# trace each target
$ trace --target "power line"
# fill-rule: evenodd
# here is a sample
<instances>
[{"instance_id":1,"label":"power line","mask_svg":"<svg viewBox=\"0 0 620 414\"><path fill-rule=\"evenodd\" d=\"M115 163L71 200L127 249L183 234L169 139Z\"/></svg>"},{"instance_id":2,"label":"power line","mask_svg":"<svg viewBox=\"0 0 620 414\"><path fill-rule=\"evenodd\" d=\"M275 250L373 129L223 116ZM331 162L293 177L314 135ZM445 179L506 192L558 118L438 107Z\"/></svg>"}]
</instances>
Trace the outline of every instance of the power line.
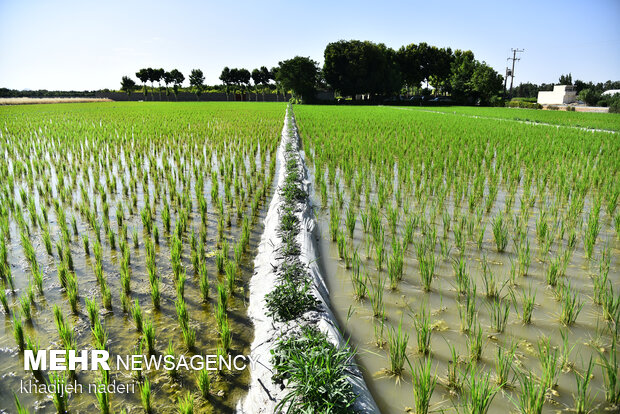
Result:
<instances>
[{"instance_id":1,"label":"power line","mask_svg":"<svg viewBox=\"0 0 620 414\"><path fill-rule=\"evenodd\" d=\"M525 49L511 48L511 52L513 53L513 57L508 57L507 60L512 60L512 67L511 69L507 67L506 68L506 74L504 86L504 95L506 95L506 87L507 79L510 75L511 79L510 88L510 95L512 98L513 86L514 76L515 62L521 59L517 57L517 53L523 53Z\"/></svg>"}]
</instances>

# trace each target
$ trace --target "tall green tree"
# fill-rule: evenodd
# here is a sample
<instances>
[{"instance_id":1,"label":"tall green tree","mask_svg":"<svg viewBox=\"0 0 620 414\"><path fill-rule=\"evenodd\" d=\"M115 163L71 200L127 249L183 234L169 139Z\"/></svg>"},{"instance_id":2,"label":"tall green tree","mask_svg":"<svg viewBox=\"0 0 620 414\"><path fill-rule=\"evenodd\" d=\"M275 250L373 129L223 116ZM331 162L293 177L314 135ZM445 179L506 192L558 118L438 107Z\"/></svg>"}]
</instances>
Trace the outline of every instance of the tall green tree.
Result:
<instances>
[{"instance_id":1,"label":"tall green tree","mask_svg":"<svg viewBox=\"0 0 620 414\"><path fill-rule=\"evenodd\" d=\"M248 95L248 100L249 98L249 90L251 77L251 73L246 69L242 68L238 70L238 79L239 85Z\"/></svg>"},{"instance_id":2,"label":"tall green tree","mask_svg":"<svg viewBox=\"0 0 620 414\"><path fill-rule=\"evenodd\" d=\"M198 69L193 69L190 74L189 79L190 85L194 91L197 97L198 101L204 89L204 82L205 78L202 70Z\"/></svg>"},{"instance_id":3,"label":"tall green tree","mask_svg":"<svg viewBox=\"0 0 620 414\"><path fill-rule=\"evenodd\" d=\"M135 89L136 84L134 80L127 76L123 76L121 82L121 90L127 93L128 96L130 96L132 91Z\"/></svg>"},{"instance_id":4,"label":"tall green tree","mask_svg":"<svg viewBox=\"0 0 620 414\"><path fill-rule=\"evenodd\" d=\"M149 74L148 69L144 68L136 72L136 76L143 84L143 92L144 98L146 101L147 93L147 83L149 80Z\"/></svg>"},{"instance_id":5,"label":"tall green tree","mask_svg":"<svg viewBox=\"0 0 620 414\"><path fill-rule=\"evenodd\" d=\"M396 52L382 44L377 44L367 41L352 40L348 41L343 40L328 44L324 52L324 60L323 75L326 82L336 91L342 95L354 97L358 94L382 95L394 93L399 90L401 85L400 73L398 65Z\"/></svg>"},{"instance_id":6,"label":"tall green tree","mask_svg":"<svg viewBox=\"0 0 620 414\"><path fill-rule=\"evenodd\" d=\"M572 85L573 83L572 78L572 74L570 73L567 75L562 74L559 79L558 82L559 85Z\"/></svg>"},{"instance_id":7,"label":"tall green tree","mask_svg":"<svg viewBox=\"0 0 620 414\"><path fill-rule=\"evenodd\" d=\"M231 76L231 71L229 67L224 67L219 77L220 81L221 80L225 87L225 91L227 98L227 102L230 90L230 86L233 82Z\"/></svg>"},{"instance_id":8,"label":"tall green tree","mask_svg":"<svg viewBox=\"0 0 620 414\"><path fill-rule=\"evenodd\" d=\"M450 87L452 92L452 96L458 103L473 103L471 79L476 68L476 61L473 52L468 50L469 51L456 50L452 61L451 68Z\"/></svg>"},{"instance_id":9,"label":"tall green tree","mask_svg":"<svg viewBox=\"0 0 620 414\"><path fill-rule=\"evenodd\" d=\"M492 98L499 95L503 87L503 76L502 76L484 62L478 62L472 75L471 82L471 88L476 98L480 99L480 103L485 105L490 103Z\"/></svg>"},{"instance_id":10,"label":"tall green tree","mask_svg":"<svg viewBox=\"0 0 620 414\"><path fill-rule=\"evenodd\" d=\"M318 63L308 57L297 56L291 59L279 62L279 68L276 75L277 80L285 90L291 90L294 96L303 102L307 102L313 100L315 95L319 71Z\"/></svg>"},{"instance_id":11,"label":"tall green tree","mask_svg":"<svg viewBox=\"0 0 620 414\"><path fill-rule=\"evenodd\" d=\"M163 75L163 80L165 87L166 95L167 97L171 94L170 93L169 85L174 82L172 81L174 80L173 76L171 72L166 71Z\"/></svg>"},{"instance_id":12,"label":"tall green tree","mask_svg":"<svg viewBox=\"0 0 620 414\"><path fill-rule=\"evenodd\" d=\"M252 80L254 83L255 93L256 97L256 101L258 101L258 98L259 86L263 86L263 73L260 69L256 68L252 70L251 74ZM264 97L264 92L263 95Z\"/></svg>"},{"instance_id":13,"label":"tall green tree","mask_svg":"<svg viewBox=\"0 0 620 414\"><path fill-rule=\"evenodd\" d=\"M185 77L179 70L175 69L169 72L172 77L173 91L173 92L175 96L175 100L177 98L179 86L181 86L185 79Z\"/></svg>"}]
</instances>

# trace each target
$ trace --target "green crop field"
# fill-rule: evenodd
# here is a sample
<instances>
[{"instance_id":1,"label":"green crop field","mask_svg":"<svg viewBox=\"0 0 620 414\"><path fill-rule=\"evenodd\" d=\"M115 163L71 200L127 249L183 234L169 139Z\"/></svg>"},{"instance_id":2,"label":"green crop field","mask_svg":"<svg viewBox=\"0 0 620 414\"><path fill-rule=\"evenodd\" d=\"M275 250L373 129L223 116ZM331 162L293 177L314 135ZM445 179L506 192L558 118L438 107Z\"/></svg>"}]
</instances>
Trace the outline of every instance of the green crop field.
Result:
<instances>
[{"instance_id":1,"label":"green crop field","mask_svg":"<svg viewBox=\"0 0 620 414\"><path fill-rule=\"evenodd\" d=\"M620 139L614 134L464 116L460 114L513 119L526 116L541 122L618 130L617 116L482 108L425 108L297 106L294 111L314 184L313 195L320 223L323 260L334 310L357 353L367 382L383 413L443 411L450 412L536 412L571 409L600 412L613 408L620 400L618 376L618 324L620 317L620 214L617 208L620 189ZM426 110L450 112L440 115Z\"/></svg>"},{"instance_id":2,"label":"green crop field","mask_svg":"<svg viewBox=\"0 0 620 414\"><path fill-rule=\"evenodd\" d=\"M427 111L438 112L455 115L459 115L475 117L485 117L499 119L529 122L571 127L591 129L597 129L620 132L620 114L610 113L591 113L559 111L545 111L528 109L512 108L468 107L406 107L402 109L422 111Z\"/></svg>"},{"instance_id":3,"label":"green crop field","mask_svg":"<svg viewBox=\"0 0 620 414\"><path fill-rule=\"evenodd\" d=\"M38 407L37 412L141 412L177 412L177 405L192 405L200 412L232 412L248 384L249 373L223 370L215 372L178 370L112 371L23 372L23 349L106 349L112 354L180 355L219 354L246 354L254 334L247 316L247 282L253 271L253 255L261 230L266 201L270 199L275 168L275 156L285 110L285 104L133 103L100 103L0 107L0 145L3 156L0 162L0 299L5 320L0 329L0 361L3 390L19 390L21 380L37 379L52 383L134 383L139 375L139 389L123 394L83 393L71 395L19 394L23 407ZM13 395L1 391L0 408L14 407Z\"/></svg>"}]
</instances>

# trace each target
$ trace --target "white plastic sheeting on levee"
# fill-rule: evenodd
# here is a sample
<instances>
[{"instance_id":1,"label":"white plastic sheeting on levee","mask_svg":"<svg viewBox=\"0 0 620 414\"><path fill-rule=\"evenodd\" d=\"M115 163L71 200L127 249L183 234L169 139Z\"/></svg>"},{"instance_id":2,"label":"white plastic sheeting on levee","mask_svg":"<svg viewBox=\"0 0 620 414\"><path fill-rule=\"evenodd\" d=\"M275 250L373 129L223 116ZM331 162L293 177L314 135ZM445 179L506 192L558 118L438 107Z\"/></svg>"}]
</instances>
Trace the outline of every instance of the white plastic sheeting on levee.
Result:
<instances>
[{"instance_id":1,"label":"white plastic sheeting on levee","mask_svg":"<svg viewBox=\"0 0 620 414\"><path fill-rule=\"evenodd\" d=\"M327 334L329 341L339 347L346 345L329 306L329 293L317 262L316 230L317 224L308 198L307 202L299 205L296 213L300 221L300 233L297 238L301 248L300 261L307 266L312 281L311 292L321 303L319 311L309 311L297 320L285 323L275 321L267 315L265 295L273 290L276 285L277 278L275 270L280 261L277 251L282 242L276 232L279 222L279 209L283 202L280 193L285 177L285 147L290 141L299 156L304 189L309 193L310 187L307 171L299 150L299 135L293 122L293 135L289 135L289 113L287 108L282 134L282 138L277 153L276 169L277 187L264 222L264 230L255 260L255 271L250 283L250 298L248 313L254 325L255 336L251 346L251 354L254 360L259 360L252 368L249 389L246 398L238 403L237 412L242 414L273 413L278 403L287 394L287 390L272 382L271 351L282 336L286 337L295 332L299 332L299 325L314 325ZM357 397L354 407L355 412L365 414L380 413L365 383L362 374L354 364L349 370L349 380Z\"/></svg>"}]
</instances>

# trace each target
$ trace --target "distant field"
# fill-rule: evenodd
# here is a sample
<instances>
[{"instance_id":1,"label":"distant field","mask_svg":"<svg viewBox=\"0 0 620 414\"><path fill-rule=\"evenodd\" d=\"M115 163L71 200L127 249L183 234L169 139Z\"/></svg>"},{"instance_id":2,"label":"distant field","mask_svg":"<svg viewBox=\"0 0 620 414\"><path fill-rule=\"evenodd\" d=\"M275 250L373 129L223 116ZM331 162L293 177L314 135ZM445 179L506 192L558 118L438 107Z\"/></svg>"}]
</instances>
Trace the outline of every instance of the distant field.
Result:
<instances>
[{"instance_id":1,"label":"distant field","mask_svg":"<svg viewBox=\"0 0 620 414\"><path fill-rule=\"evenodd\" d=\"M17 98L0 98L0 105L12 105L35 104L41 104L64 103L78 103L99 102L103 102L110 101L109 99L101 98L38 98L21 97Z\"/></svg>"},{"instance_id":2,"label":"distant field","mask_svg":"<svg viewBox=\"0 0 620 414\"><path fill-rule=\"evenodd\" d=\"M448 113L460 115L485 117L510 120L525 121L540 123L546 123L556 125L609 130L620 131L620 114L600 113L591 113L556 111L547 111L513 108L473 107L407 107L406 109L421 111L432 111Z\"/></svg>"}]
</instances>

